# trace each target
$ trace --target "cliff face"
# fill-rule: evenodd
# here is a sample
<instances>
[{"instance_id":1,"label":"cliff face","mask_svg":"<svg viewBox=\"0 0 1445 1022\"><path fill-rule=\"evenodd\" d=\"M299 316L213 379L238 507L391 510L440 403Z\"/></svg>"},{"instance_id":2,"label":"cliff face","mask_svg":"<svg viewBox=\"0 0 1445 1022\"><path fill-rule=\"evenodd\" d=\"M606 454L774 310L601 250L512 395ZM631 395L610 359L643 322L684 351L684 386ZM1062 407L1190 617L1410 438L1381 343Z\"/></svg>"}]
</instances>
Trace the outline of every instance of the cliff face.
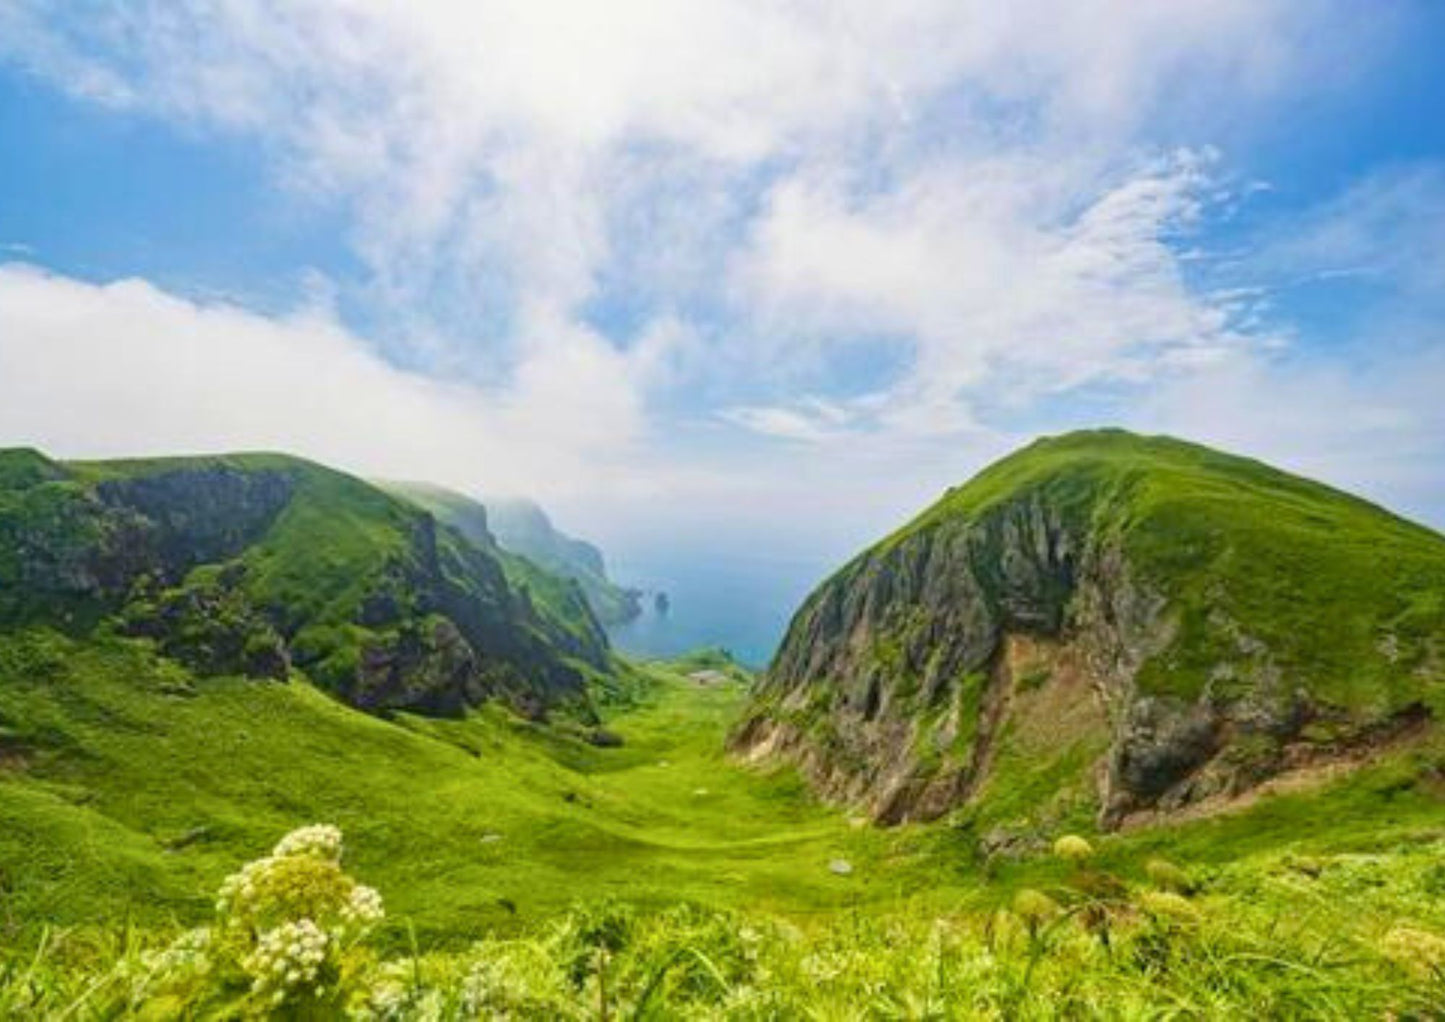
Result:
<instances>
[{"instance_id":1,"label":"cliff face","mask_svg":"<svg viewBox=\"0 0 1445 1022\"><path fill-rule=\"evenodd\" d=\"M1429 718L1443 682L1440 651L1445 647L1445 540L1366 504L1257 465L1180 443L1105 432L1045 442L1002 462L827 580L801 607L731 744L744 756L794 760L824 795L859 806L882 823L936 817L962 805L1005 806L1008 812L1067 812L1087 803L1107 826L1147 810L1172 810L1208 797L1237 793L1282 770L1408 731ZM1380 585L1377 572L1395 568L1396 584ZM1319 617L1305 635L1294 621Z\"/></svg>"},{"instance_id":2,"label":"cliff face","mask_svg":"<svg viewBox=\"0 0 1445 1022\"><path fill-rule=\"evenodd\" d=\"M637 591L619 587L608 578L602 553L594 545L557 531L540 506L524 499L489 499L485 505L462 494L429 484L389 483L387 488L433 513L439 521L454 528L480 548L498 556L514 582L562 610L578 631L595 631L603 643L607 642L602 627L626 622L641 613Z\"/></svg>"},{"instance_id":3,"label":"cliff face","mask_svg":"<svg viewBox=\"0 0 1445 1022\"><path fill-rule=\"evenodd\" d=\"M268 455L66 465L31 452L0 452L0 626L45 623L80 632L100 628L154 641L159 650L200 674L241 674L282 679L295 667L346 701L365 709L453 713L494 697L531 716L565 704L589 714L583 669L608 670L608 653L601 632L576 629L510 586L500 562L421 510L355 479L296 459Z\"/></svg>"}]
</instances>

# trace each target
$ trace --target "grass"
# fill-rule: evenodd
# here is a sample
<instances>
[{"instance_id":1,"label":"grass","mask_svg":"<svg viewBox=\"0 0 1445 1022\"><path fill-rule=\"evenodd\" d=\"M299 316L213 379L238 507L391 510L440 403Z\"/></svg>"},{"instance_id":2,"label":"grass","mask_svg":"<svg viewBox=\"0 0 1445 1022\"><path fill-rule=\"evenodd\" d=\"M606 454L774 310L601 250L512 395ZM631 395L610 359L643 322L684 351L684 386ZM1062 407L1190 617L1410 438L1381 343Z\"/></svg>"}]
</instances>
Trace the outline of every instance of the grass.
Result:
<instances>
[{"instance_id":1,"label":"grass","mask_svg":"<svg viewBox=\"0 0 1445 1022\"><path fill-rule=\"evenodd\" d=\"M0 624L66 623L73 634L84 635L107 617L121 616L140 634L188 635L168 651L198 667L249 670L216 650L264 651L284 649L312 680L356 703L452 709L460 688L445 677L445 625L454 626L483 657L474 686L530 706L572 706L585 714L585 680L610 671L604 634L574 586L494 550L482 550L414 504L346 474L290 456L266 454L58 463L26 450L0 451ZM411 664L409 670L363 672L368 651Z\"/></svg>"},{"instance_id":2,"label":"grass","mask_svg":"<svg viewBox=\"0 0 1445 1022\"><path fill-rule=\"evenodd\" d=\"M148 925L194 921L219 877L290 827L316 820L338 823L352 836L360 867L391 892L394 903L426 939L461 939L540 918L579 898L611 892L657 904L681 898L808 912L848 904L868 885L828 874L828 860L842 855L865 865L888 855L894 836L850 827L839 812L816 805L791 773L759 774L724 760L721 737L743 694L735 684L700 686L659 668L650 668L646 701L606 722L626 742L621 748L596 748L583 735L528 723L492 705L458 721L404 716L388 722L351 710L299 680L286 684L223 678L195 681L139 641L114 639L81 643L46 630L13 634L0 649L0 715L14 753L0 783L0 865L8 882L10 914L20 920L74 924L131 917Z\"/></svg>"},{"instance_id":3,"label":"grass","mask_svg":"<svg viewBox=\"0 0 1445 1022\"><path fill-rule=\"evenodd\" d=\"M772 718L808 739L802 751L816 773L871 784L878 775L876 737L889 729L915 737L883 774L936 781L984 763L973 783L981 794L971 817L979 827L1034 831L1085 819L1091 811L1122 815L1170 799L1255 783L1297 758L1351 756L1422 719L1445 716L1445 537L1360 499L1263 464L1174 439L1099 429L1043 439L995 463L839 570L801 607L749 714L751 723ZM1113 720L1103 720L1085 691L1089 712L1058 702L1068 689L1048 671L1014 673L1013 684L992 686L1000 698L976 699L970 667L999 671L1008 642L1057 642L1100 687ZM1088 794L1101 791L1094 768L1110 749L1121 752L1107 807ZM939 719L966 741L935 741ZM1120 725L1134 713L1154 718L1152 736L1141 724ZM1052 722L1077 723L1069 733L1042 734ZM893 813L886 783L871 791ZM1004 707L995 728L980 707Z\"/></svg>"},{"instance_id":4,"label":"grass","mask_svg":"<svg viewBox=\"0 0 1445 1022\"><path fill-rule=\"evenodd\" d=\"M1043 439L996 463L948 495L864 556L876 556L917 535L981 520L1005 504L1038 499L1098 537L1118 536L1140 581L1169 597L1170 612L1182 623L1177 642L1143 667L1140 688L1192 698L1201 692L1214 665L1241 653L1221 619L1267 649L1272 663L1326 702L1383 716L1423 697L1419 679L1441 676L1439 637L1445 633L1445 537L1354 496L1254 461L1167 437L1142 437L1119 430L1096 430Z\"/></svg>"},{"instance_id":5,"label":"grass","mask_svg":"<svg viewBox=\"0 0 1445 1022\"><path fill-rule=\"evenodd\" d=\"M1445 1002L1445 742L1434 728L1390 746L1357 770L1235 805L1234 811L1107 835L1094 834L1087 782L1109 733L1086 691L1045 647L1020 660L1012 712L998 735L982 799L942 822L880 830L817 801L791 768L754 769L725 755L724 738L747 702L747 677L721 650L667 664L618 662L586 672L603 719L524 720L494 701L453 717L361 714L294 670L287 682L198 675L93 617L44 625L18 614L0 634L0 1017L223 1017L260 1008L250 988L258 932L229 926L214 897L223 880L303 824L337 824L347 835L346 871L384 895L387 919L364 939L328 949L322 991L287 987L282 1017L468 1018L491 1013L521 1018L1438 1017ZM1428 657L1439 626L1439 537L1323 487L1175 442L1103 434L1049 441L988 471L904 532L948 527L1040 486L1066 514L1089 515L1176 587L1184 617L1222 606L1276 646L1282 664L1332 698L1385 713L1405 699L1434 698ZM244 557L256 605L286 608L319 630L352 628L357 604L410 549L404 539L420 512L356 480L272 456L245 456L226 465L303 472L306 483ZM86 544L91 521L66 517L71 490L177 463L67 465L21 451L0 457L0 529L36 524ZM1176 646L1143 683L1187 691L1205 650ZM1079 830L1096 850L1083 865L1047 852L1056 836ZM919 755L964 754L966 727L947 751L923 741ZM978 694L959 689L959 713L978 716ZM445 569L466 573L469 547L456 546ZM551 605L572 590L538 588L533 595ZM885 641L874 648L881 664L903 654ZM1381 650L1382 626L1395 638L1393 660ZM218 942L202 946L192 928L208 926ZM1289 563L1270 545L1287 536Z\"/></svg>"},{"instance_id":6,"label":"grass","mask_svg":"<svg viewBox=\"0 0 1445 1022\"><path fill-rule=\"evenodd\" d=\"M520 934L490 935L463 949L382 951L337 929L317 966L272 974L254 952L261 940L243 921L264 915L285 920L294 895L279 903L266 891L227 898L208 927L166 944L121 931L96 941L50 931L27 953L0 957L0 1014L114 1017L270 1015L285 1018L464 1019L491 1017L530 1019L910 1019L1181 1018L1437 1018L1445 999L1445 875L1439 837L1370 855L1344 854L1309 859L1277 854L1213 872L1152 859L1148 879L1136 883L1093 861L1053 862L1060 876L1048 885L1018 891L1005 908L921 912L895 907L797 923L760 913L681 904L646 910L609 900L574 908ZM352 882L325 864L305 868L312 916L335 919L331 891L345 892ZM263 872L288 871L284 858L259 864Z\"/></svg>"},{"instance_id":7,"label":"grass","mask_svg":"<svg viewBox=\"0 0 1445 1022\"><path fill-rule=\"evenodd\" d=\"M384 893L388 913L353 994L411 975L402 993L465 1018L481 996L527 1017L598 1017L598 974L610 989L609 1017L794 1017L1044 1017L1058 1003L1080 1014L1301 1014L1308 1003L1338 1017L1419 1005L1435 988L1380 949L1391 930L1441 932L1440 751L1427 743L1317 790L1267 798L1239 814L1093 839L1104 885L1116 931L1112 951L1078 921L1098 892L1079 884L1079 869L1044 853L984 858L970 821L885 829L855 826L844 812L818 804L790 770L757 771L725 758L721 739L747 696L738 683L696 684L670 664L636 665L640 688L603 721L625 744L597 748L580 726L542 727L491 705L462 719L367 717L301 681L194 680L140 641L110 638L81 642L45 629L10 634L0 650L0 724L6 765L0 772L0 926L12 953L0 955L0 996L61 1012L82 998L160 998L136 979L173 934L208 921L219 881L295 826L323 820L345 829L350 872ZM1149 857L1181 861L1200 886L1199 921L1178 932L1141 905ZM1008 908L1020 890L1039 889L1070 913L1040 938ZM597 928L621 927L620 944L598 965Z\"/></svg>"},{"instance_id":8,"label":"grass","mask_svg":"<svg viewBox=\"0 0 1445 1022\"><path fill-rule=\"evenodd\" d=\"M577 554L576 548L588 546L554 531L541 509L526 501L494 501L488 506L459 493L429 484L388 482L379 485L431 512L438 520L454 528L479 547L498 556L513 584L525 586L536 596L559 610L561 617L579 627L590 621L590 616L578 613L576 603L586 603L597 619L607 624L625 621L636 615L636 600L611 581L588 558ZM502 532L498 524L513 524L510 534L511 546L505 548L493 532Z\"/></svg>"}]
</instances>

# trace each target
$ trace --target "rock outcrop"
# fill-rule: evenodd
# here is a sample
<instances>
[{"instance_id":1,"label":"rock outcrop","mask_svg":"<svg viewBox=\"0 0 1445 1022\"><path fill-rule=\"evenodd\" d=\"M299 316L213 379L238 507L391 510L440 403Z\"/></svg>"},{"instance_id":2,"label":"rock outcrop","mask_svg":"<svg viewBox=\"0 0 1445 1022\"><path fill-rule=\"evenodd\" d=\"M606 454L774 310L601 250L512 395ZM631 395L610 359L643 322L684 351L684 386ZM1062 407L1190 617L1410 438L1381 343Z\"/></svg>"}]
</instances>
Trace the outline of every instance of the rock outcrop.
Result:
<instances>
[{"instance_id":1,"label":"rock outcrop","mask_svg":"<svg viewBox=\"0 0 1445 1022\"><path fill-rule=\"evenodd\" d=\"M1445 539L1354 499L1259 466L1175 441L1107 432L1047 440L1000 463L828 579L801 607L732 742L735 751L752 758L793 760L825 796L863 807L880 823L934 818L964 805L1007 806L1009 812L1071 810L1086 802L1107 827L1145 810L1164 811L1253 786L1305 755L1330 755L1424 715L1445 681L1436 652L1445 641ZM1292 621L1345 612L1347 620L1302 636ZM1400 571L1400 588L1360 579L1358 572ZM1354 577L1358 601L1340 598Z\"/></svg>"},{"instance_id":2,"label":"rock outcrop","mask_svg":"<svg viewBox=\"0 0 1445 1022\"><path fill-rule=\"evenodd\" d=\"M494 697L533 717L565 704L590 718L585 672L611 669L605 637L594 621L589 629L557 618L510 585L499 561L422 510L356 479L299 460L268 455L66 465L31 452L0 452L0 627L44 623L75 631L110 627L124 635L147 638L197 675L237 674L283 680L294 667L351 704L377 713L401 709L450 714Z\"/></svg>"}]
</instances>

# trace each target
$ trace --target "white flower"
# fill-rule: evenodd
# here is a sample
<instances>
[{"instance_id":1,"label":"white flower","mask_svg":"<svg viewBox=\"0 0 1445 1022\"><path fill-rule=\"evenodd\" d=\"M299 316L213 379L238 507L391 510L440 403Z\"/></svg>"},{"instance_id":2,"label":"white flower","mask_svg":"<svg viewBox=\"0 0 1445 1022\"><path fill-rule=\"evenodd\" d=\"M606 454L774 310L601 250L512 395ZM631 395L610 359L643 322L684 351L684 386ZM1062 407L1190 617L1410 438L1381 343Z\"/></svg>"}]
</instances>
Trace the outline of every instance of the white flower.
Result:
<instances>
[{"instance_id":1,"label":"white flower","mask_svg":"<svg viewBox=\"0 0 1445 1022\"><path fill-rule=\"evenodd\" d=\"M252 990L258 996L269 996L273 1003L279 1004L292 990L317 984L320 969L326 958L327 937L310 918L283 924L260 935L255 949L243 962L243 968L253 977Z\"/></svg>"},{"instance_id":2,"label":"white flower","mask_svg":"<svg viewBox=\"0 0 1445 1022\"><path fill-rule=\"evenodd\" d=\"M384 909L380 894L373 888L363 885L357 885L352 889L345 905L342 906L339 913L343 922L353 929L363 931L370 929L384 918Z\"/></svg>"},{"instance_id":3,"label":"white flower","mask_svg":"<svg viewBox=\"0 0 1445 1022\"><path fill-rule=\"evenodd\" d=\"M299 855L306 855L331 861L339 861L342 853L342 834L339 828L331 825L316 824L294 830L283 837L275 847L272 854L277 857L285 857Z\"/></svg>"}]
</instances>

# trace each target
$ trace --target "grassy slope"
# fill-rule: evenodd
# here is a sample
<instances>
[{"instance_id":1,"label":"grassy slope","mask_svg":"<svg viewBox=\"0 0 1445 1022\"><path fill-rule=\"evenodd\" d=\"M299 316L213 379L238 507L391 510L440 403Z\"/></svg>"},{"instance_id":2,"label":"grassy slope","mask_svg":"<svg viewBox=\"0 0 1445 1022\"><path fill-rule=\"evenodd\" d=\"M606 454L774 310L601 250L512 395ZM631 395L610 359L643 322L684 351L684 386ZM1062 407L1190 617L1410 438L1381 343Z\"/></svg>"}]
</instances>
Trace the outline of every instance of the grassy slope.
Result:
<instances>
[{"instance_id":1,"label":"grassy slope","mask_svg":"<svg viewBox=\"0 0 1445 1022\"><path fill-rule=\"evenodd\" d=\"M439 521L456 529L468 540L494 557L501 565L509 583L514 589L527 591L534 604L578 638L605 643L605 637L577 584L567 577L542 568L526 558L501 547L487 531L485 507L469 498L443 488L422 484L385 483L385 488L433 514Z\"/></svg>"},{"instance_id":2,"label":"grassy slope","mask_svg":"<svg viewBox=\"0 0 1445 1022\"><path fill-rule=\"evenodd\" d=\"M621 749L601 749L488 708L463 721L379 720L348 709L306 685L215 679L188 687L190 679L136 641L75 644L53 633L33 630L0 646L0 721L9 755L0 771L0 917L13 925L111 923L129 917L151 926L201 918L218 879L296 825L323 819L346 829L355 872L386 892L396 926L409 919L426 941L454 942L494 929L531 925L573 902L611 894L638 903L687 900L770 911L804 919L856 905L940 907L1001 899L1016 885L1047 879L1057 867L1047 860L988 866L997 883L984 888L968 835L942 827L854 828L842 815L814 804L791 773L760 774L725 760L719 752L723 732L744 697L738 686L698 686L655 667L653 696L607 722L628 741ZM1417 748L1323 791L1270 798L1245 815L1120 836L1105 843L1106 861L1137 872L1140 851L1161 848L1207 866L1292 845L1309 852L1385 847L1438 824L1440 802L1429 778L1440 766L1439 752ZM855 865L851 877L828 872L834 857Z\"/></svg>"},{"instance_id":3,"label":"grassy slope","mask_svg":"<svg viewBox=\"0 0 1445 1022\"><path fill-rule=\"evenodd\" d=\"M916 533L979 517L1004 501L1039 495L1100 534L1120 533L1132 563L1147 582L1169 595L1171 610L1181 618L1185 640L1146 666L1140 680L1145 689L1197 695L1222 651L1207 645L1208 628L1196 627L1211 611L1222 610L1270 648L1281 670L1306 682L1313 691L1338 704L1388 712L1421 695L1417 674L1445 672L1438 646L1445 630L1445 537L1350 495L1257 462L1165 437L1142 437L1113 429L1046 438L992 465L883 542L884 548ZM1387 633L1398 639L1399 659L1393 663L1380 652Z\"/></svg>"},{"instance_id":4,"label":"grassy slope","mask_svg":"<svg viewBox=\"0 0 1445 1022\"><path fill-rule=\"evenodd\" d=\"M153 923L200 913L219 878L293 826L318 819L343 825L356 852L355 867L387 890L394 907L427 934L460 936L513 920L501 899L515 904L524 922L576 899L611 892L636 900L742 901L807 912L855 897L861 884L828 874L826 863L837 854L865 863L887 853L890 837L850 828L835 814L815 806L789 776L760 777L723 761L721 733L742 696L736 687L698 688L673 676L662 678L650 702L609 723L629 744L604 750L488 708L461 722L410 718L392 724L350 710L306 685L215 679L194 684L174 665L151 655L142 642L112 640L77 644L48 631L14 635L0 649L0 719L12 755L0 773L0 860L11 917L71 923L135 916Z\"/></svg>"},{"instance_id":5,"label":"grassy slope","mask_svg":"<svg viewBox=\"0 0 1445 1022\"><path fill-rule=\"evenodd\" d=\"M415 538L427 510L355 477L290 455L263 453L57 463L29 450L0 450L0 517L8 515L28 530L41 528L51 546L93 543L89 536L48 538L58 530L92 528L89 509L68 516L63 509L83 505L84 494L98 483L152 476L185 469L225 468L248 473L273 473L289 477L295 490L270 527L235 558L247 568L241 588L252 605L269 609L295 631L290 640L293 656L312 678L333 687L350 681L366 641L391 635L396 623L369 629L357 624L363 599L382 592L394 593L405 622L420 620L428 614L396 580L398 567L418 559ZM478 551L456 531L439 527L435 540L442 568L452 585L478 601L489 617L527 634L532 658L554 655L582 676L607 684L606 639L571 586L495 548ZM215 578L216 565L201 565L188 576L186 586L205 585ZM534 612L519 609L505 589L527 586ZM28 617L51 623L61 615L44 605ZM5 544L0 543L0 584L7 577ZM97 608L86 608L85 623L93 622ZM585 650L575 660L569 651Z\"/></svg>"}]
</instances>

